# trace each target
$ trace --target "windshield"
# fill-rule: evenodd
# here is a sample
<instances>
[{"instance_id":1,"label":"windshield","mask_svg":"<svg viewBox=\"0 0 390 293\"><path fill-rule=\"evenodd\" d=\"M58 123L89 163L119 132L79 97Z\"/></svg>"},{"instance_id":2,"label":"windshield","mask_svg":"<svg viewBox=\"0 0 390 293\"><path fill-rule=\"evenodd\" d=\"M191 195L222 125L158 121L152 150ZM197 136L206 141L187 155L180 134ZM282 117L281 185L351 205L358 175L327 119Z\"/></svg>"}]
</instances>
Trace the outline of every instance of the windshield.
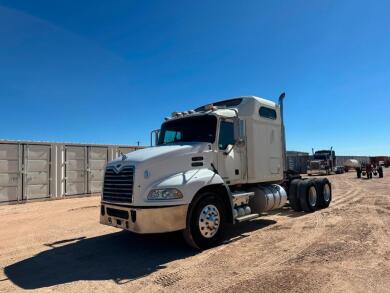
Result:
<instances>
[{"instance_id":1,"label":"windshield","mask_svg":"<svg viewBox=\"0 0 390 293\"><path fill-rule=\"evenodd\" d=\"M212 143L215 141L215 137L217 121L216 117L212 115L203 115L201 116L196 116L171 120L164 123L162 125L158 141L158 145L162 145L170 143L183 142L207 142Z\"/></svg>"},{"instance_id":2,"label":"windshield","mask_svg":"<svg viewBox=\"0 0 390 293\"><path fill-rule=\"evenodd\" d=\"M322 153L318 153L314 154L314 159L319 160L327 160L329 155L330 154Z\"/></svg>"}]
</instances>

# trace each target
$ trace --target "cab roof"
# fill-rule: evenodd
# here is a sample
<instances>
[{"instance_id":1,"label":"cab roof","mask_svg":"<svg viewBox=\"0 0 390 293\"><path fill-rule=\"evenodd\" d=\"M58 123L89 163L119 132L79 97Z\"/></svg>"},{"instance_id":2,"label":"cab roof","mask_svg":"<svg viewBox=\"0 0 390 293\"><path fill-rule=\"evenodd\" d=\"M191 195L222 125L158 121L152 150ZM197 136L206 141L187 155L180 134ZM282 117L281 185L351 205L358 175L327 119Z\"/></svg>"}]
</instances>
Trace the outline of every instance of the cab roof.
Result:
<instances>
[{"instance_id":1,"label":"cab roof","mask_svg":"<svg viewBox=\"0 0 390 293\"><path fill-rule=\"evenodd\" d=\"M239 96L241 97L236 97L226 100L219 101L212 103L210 103L220 109L225 109L234 108L236 109L245 108L245 105L250 104L259 104L267 106L272 108L276 108L278 106L275 102L261 98L262 97L252 96ZM207 106L211 104L207 104L202 106L195 109L196 112L201 112L205 111Z\"/></svg>"}]
</instances>

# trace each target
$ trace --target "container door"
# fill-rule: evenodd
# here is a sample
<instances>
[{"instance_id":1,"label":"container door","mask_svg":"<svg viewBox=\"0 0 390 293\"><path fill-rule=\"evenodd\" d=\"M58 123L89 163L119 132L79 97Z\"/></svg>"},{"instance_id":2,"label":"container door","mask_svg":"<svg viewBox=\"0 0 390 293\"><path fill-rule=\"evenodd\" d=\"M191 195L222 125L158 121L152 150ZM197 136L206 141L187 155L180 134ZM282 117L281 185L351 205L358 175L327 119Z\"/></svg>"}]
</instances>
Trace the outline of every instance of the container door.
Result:
<instances>
[{"instance_id":1,"label":"container door","mask_svg":"<svg viewBox=\"0 0 390 293\"><path fill-rule=\"evenodd\" d=\"M21 147L17 144L0 144L0 202L9 202L16 201L21 198L22 194L22 190L21 188L22 184L21 167Z\"/></svg>"},{"instance_id":2,"label":"container door","mask_svg":"<svg viewBox=\"0 0 390 293\"><path fill-rule=\"evenodd\" d=\"M78 195L87 193L87 187L86 164L86 147L80 146L66 146L65 149L65 195Z\"/></svg>"},{"instance_id":3,"label":"container door","mask_svg":"<svg viewBox=\"0 0 390 293\"><path fill-rule=\"evenodd\" d=\"M24 186L23 199L33 199L46 198L50 196L50 172L51 164L50 166L51 156L50 158L51 147L48 145L24 145L24 152Z\"/></svg>"},{"instance_id":4,"label":"container door","mask_svg":"<svg viewBox=\"0 0 390 293\"><path fill-rule=\"evenodd\" d=\"M89 147L88 152L88 193L101 193L102 189L104 170L108 157L108 149L104 147Z\"/></svg>"}]
</instances>

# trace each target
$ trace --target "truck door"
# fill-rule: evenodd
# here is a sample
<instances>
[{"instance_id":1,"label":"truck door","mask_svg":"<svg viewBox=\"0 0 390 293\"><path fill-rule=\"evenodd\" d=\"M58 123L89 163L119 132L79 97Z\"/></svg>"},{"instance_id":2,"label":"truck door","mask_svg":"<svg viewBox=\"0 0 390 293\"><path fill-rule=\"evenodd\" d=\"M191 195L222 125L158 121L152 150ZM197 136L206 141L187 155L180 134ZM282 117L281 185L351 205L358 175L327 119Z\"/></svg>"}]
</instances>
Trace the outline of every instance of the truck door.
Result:
<instances>
[{"instance_id":1,"label":"truck door","mask_svg":"<svg viewBox=\"0 0 390 293\"><path fill-rule=\"evenodd\" d=\"M235 146L234 129L234 124L233 120L227 119L225 120L221 120L220 124L218 142L218 171L224 181L228 184L235 184L240 182L244 178L243 176L244 150L236 145Z\"/></svg>"}]
</instances>

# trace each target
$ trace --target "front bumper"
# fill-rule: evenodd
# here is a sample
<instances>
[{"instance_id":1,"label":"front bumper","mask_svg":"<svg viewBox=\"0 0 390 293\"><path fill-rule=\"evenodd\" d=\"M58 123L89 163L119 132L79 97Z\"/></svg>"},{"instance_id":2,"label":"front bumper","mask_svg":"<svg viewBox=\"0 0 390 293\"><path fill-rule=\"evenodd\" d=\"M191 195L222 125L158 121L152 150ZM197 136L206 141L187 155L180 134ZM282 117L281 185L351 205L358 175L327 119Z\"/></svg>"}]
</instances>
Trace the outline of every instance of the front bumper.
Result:
<instances>
[{"instance_id":1,"label":"front bumper","mask_svg":"<svg viewBox=\"0 0 390 293\"><path fill-rule=\"evenodd\" d=\"M311 170L307 170L307 174L310 175L326 175L327 173L327 171L323 169L319 169L315 170L313 169Z\"/></svg>"},{"instance_id":2,"label":"front bumper","mask_svg":"<svg viewBox=\"0 0 390 293\"><path fill-rule=\"evenodd\" d=\"M128 230L139 234L156 233L161 233L182 230L186 228L186 221L188 205L184 205L163 207L129 207L112 204L108 204L101 202L100 223L106 225Z\"/></svg>"}]
</instances>

